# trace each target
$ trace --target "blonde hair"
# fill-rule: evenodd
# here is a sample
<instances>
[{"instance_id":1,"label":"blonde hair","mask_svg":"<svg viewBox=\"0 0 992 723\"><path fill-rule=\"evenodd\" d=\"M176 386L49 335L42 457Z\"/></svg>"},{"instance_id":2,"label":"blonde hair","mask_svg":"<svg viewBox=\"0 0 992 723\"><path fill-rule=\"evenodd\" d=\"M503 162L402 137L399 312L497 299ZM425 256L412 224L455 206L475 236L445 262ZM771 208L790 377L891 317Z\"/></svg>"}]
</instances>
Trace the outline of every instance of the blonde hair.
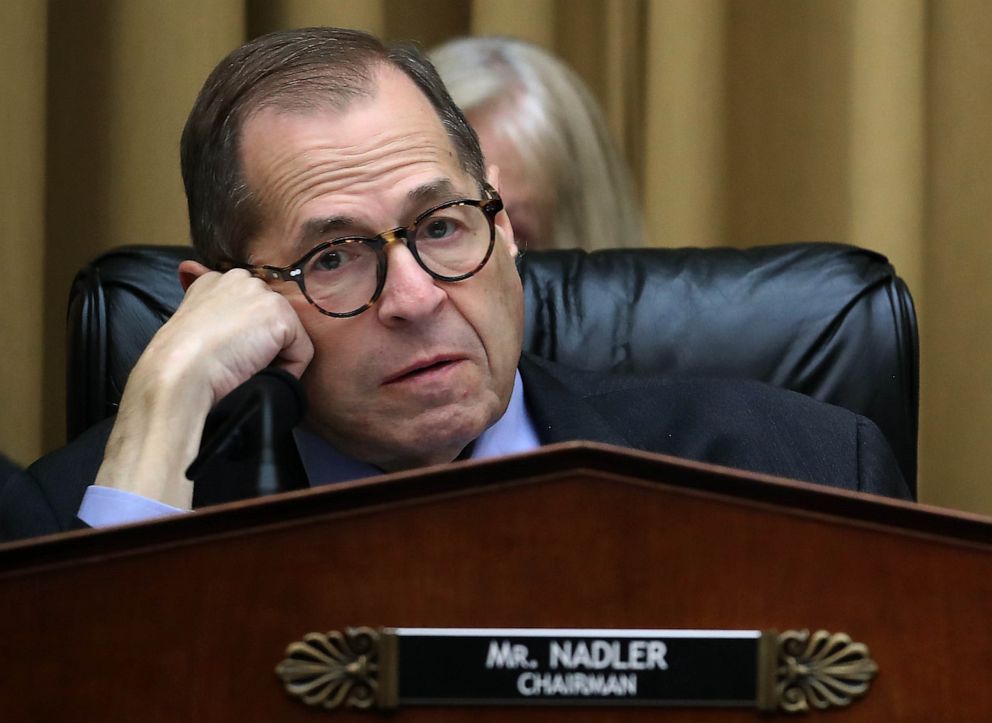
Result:
<instances>
[{"instance_id":1,"label":"blonde hair","mask_svg":"<svg viewBox=\"0 0 992 723\"><path fill-rule=\"evenodd\" d=\"M499 130L520 150L529 172L551 178L555 217L551 220L552 238L541 244L550 248L598 248L643 245L643 223L629 171L609 133L602 112L587 87L565 63L543 49L520 40L500 37L476 37L453 40L428 53L454 101L466 114L498 116Z\"/></svg>"}]
</instances>

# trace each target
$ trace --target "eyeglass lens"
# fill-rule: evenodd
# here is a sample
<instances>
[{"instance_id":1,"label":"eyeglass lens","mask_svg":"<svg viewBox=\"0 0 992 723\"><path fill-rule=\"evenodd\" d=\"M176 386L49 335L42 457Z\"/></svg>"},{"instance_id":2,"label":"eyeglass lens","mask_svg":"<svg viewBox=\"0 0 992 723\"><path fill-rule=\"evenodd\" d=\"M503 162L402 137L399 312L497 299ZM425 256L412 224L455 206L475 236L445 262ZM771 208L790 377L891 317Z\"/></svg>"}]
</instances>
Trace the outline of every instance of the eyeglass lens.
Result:
<instances>
[{"instance_id":1,"label":"eyeglass lens","mask_svg":"<svg viewBox=\"0 0 992 723\"><path fill-rule=\"evenodd\" d=\"M414 247L422 265L436 277L452 279L475 271L488 252L492 233L489 219L481 208L473 205L457 204L438 209L417 222L407 243ZM375 294L378 283L378 260L375 248L363 239L342 239L311 257L303 268L303 283L312 302L325 311L337 314L348 314L368 304Z\"/></svg>"}]
</instances>

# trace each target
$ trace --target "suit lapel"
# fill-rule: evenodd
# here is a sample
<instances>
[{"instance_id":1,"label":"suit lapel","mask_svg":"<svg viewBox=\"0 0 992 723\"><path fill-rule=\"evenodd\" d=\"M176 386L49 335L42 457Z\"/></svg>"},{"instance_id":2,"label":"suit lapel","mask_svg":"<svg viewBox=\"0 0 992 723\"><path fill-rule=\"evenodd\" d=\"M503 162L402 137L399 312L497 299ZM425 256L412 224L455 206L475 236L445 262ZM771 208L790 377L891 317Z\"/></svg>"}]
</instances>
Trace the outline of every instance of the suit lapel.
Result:
<instances>
[{"instance_id":1,"label":"suit lapel","mask_svg":"<svg viewBox=\"0 0 992 723\"><path fill-rule=\"evenodd\" d=\"M579 440L599 442L621 446L631 446L627 439L621 434L595 409L582 398L581 394L569 388L565 379L568 371L525 353L521 357L519 367L524 386L527 409L542 444Z\"/></svg>"}]
</instances>

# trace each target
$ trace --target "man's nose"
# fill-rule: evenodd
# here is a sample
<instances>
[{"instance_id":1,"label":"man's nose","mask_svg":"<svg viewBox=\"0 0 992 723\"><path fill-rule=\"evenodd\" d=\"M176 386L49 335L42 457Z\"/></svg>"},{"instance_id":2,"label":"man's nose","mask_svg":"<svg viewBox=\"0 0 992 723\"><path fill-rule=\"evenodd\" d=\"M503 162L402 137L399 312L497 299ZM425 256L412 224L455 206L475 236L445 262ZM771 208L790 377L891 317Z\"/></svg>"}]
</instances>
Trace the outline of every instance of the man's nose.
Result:
<instances>
[{"instance_id":1,"label":"man's nose","mask_svg":"<svg viewBox=\"0 0 992 723\"><path fill-rule=\"evenodd\" d=\"M433 314L442 303L446 295L444 291L428 273L418 264L411 251L401 242L389 244L386 249L388 261L386 281L376 307L381 322L388 324L421 320Z\"/></svg>"}]
</instances>

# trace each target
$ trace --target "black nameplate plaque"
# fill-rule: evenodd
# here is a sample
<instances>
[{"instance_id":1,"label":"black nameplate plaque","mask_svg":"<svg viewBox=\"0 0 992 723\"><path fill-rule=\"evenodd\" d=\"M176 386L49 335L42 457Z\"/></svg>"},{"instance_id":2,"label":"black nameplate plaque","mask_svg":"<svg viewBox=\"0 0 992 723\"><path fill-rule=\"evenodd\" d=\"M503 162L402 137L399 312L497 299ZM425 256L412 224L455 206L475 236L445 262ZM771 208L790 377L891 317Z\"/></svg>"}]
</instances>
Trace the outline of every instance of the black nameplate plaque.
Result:
<instances>
[{"instance_id":1,"label":"black nameplate plaque","mask_svg":"<svg viewBox=\"0 0 992 723\"><path fill-rule=\"evenodd\" d=\"M385 709L411 705L616 706L751 707L767 712L796 712L845 706L866 693L877 669L864 644L852 642L844 633L744 630L425 628L350 628L343 632L310 633L288 646L285 659L275 668L287 691L307 704L331 710L340 708Z\"/></svg>"},{"instance_id":2,"label":"black nameplate plaque","mask_svg":"<svg viewBox=\"0 0 992 723\"><path fill-rule=\"evenodd\" d=\"M756 705L759 631L451 629L400 629L396 629L399 679L398 700L400 704L568 704L720 705L749 706Z\"/></svg>"}]
</instances>

